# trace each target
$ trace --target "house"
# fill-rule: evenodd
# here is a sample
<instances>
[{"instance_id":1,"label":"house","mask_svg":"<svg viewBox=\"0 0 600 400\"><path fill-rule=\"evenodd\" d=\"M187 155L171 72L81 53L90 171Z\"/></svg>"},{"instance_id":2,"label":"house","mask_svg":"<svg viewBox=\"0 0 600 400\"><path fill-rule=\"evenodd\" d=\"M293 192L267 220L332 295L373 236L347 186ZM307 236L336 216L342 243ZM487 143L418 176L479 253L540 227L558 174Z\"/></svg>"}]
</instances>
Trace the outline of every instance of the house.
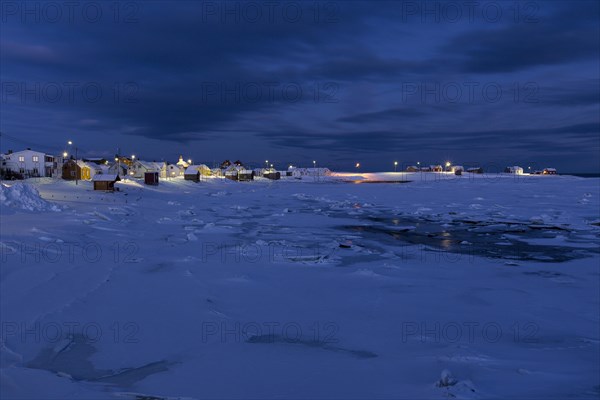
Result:
<instances>
[{"instance_id":1,"label":"house","mask_svg":"<svg viewBox=\"0 0 600 400\"><path fill-rule=\"evenodd\" d=\"M158 185L159 183L159 173L157 172L146 172L144 175L144 183L147 185Z\"/></svg>"},{"instance_id":2,"label":"house","mask_svg":"<svg viewBox=\"0 0 600 400\"><path fill-rule=\"evenodd\" d=\"M433 172L443 172L443 167L440 165L430 165L429 168L430 171Z\"/></svg>"},{"instance_id":3,"label":"house","mask_svg":"<svg viewBox=\"0 0 600 400\"><path fill-rule=\"evenodd\" d=\"M226 169L232 165L232 163L228 160L223 161L220 165L221 170L222 169Z\"/></svg>"},{"instance_id":4,"label":"house","mask_svg":"<svg viewBox=\"0 0 600 400\"><path fill-rule=\"evenodd\" d=\"M279 180L281 177L281 173L278 171L272 170L274 171L270 171L263 174L263 177L268 179L275 180Z\"/></svg>"},{"instance_id":5,"label":"house","mask_svg":"<svg viewBox=\"0 0 600 400\"><path fill-rule=\"evenodd\" d=\"M63 164L62 169L62 179L67 180L92 180L94 176L103 174L103 170L101 166L91 163L87 163L83 161L79 160L69 159Z\"/></svg>"},{"instance_id":6,"label":"house","mask_svg":"<svg viewBox=\"0 0 600 400\"><path fill-rule=\"evenodd\" d=\"M471 167L473 168L469 168L466 170L468 173L472 173L481 174L485 171L482 170L484 169L480 167Z\"/></svg>"},{"instance_id":7,"label":"house","mask_svg":"<svg viewBox=\"0 0 600 400\"><path fill-rule=\"evenodd\" d=\"M406 170L408 172L419 172L420 170L421 169L416 166L408 166Z\"/></svg>"},{"instance_id":8,"label":"house","mask_svg":"<svg viewBox=\"0 0 600 400\"><path fill-rule=\"evenodd\" d=\"M457 174L464 172L464 167L459 165L451 165L449 171L450 169L450 172Z\"/></svg>"},{"instance_id":9,"label":"house","mask_svg":"<svg viewBox=\"0 0 600 400\"><path fill-rule=\"evenodd\" d=\"M81 167L74 159L70 159L63 163L62 170L62 179L67 180L81 180Z\"/></svg>"},{"instance_id":10,"label":"house","mask_svg":"<svg viewBox=\"0 0 600 400\"><path fill-rule=\"evenodd\" d=\"M197 165L197 167L199 171L202 176L210 176L212 175L212 171L211 170L208 166L204 164L199 164L201 165Z\"/></svg>"},{"instance_id":11,"label":"house","mask_svg":"<svg viewBox=\"0 0 600 400\"><path fill-rule=\"evenodd\" d=\"M134 162L132 158L127 157L123 156L115 155L114 161L118 163L122 164L130 168L133 163Z\"/></svg>"},{"instance_id":12,"label":"house","mask_svg":"<svg viewBox=\"0 0 600 400\"><path fill-rule=\"evenodd\" d=\"M545 168L542 170L542 174L545 175L557 175L557 170L554 168Z\"/></svg>"},{"instance_id":13,"label":"house","mask_svg":"<svg viewBox=\"0 0 600 400\"><path fill-rule=\"evenodd\" d=\"M179 163L177 164L168 164L166 167L166 177L172 178L180 176L184 176L185 168L179 165Z\"/></svg>"},{"instance_id":14,"label":"house","mask_svg":"<svg viewBox=\"0 0 600 400\"><path fill-rule=\"evenodd\" d=\"M203 164L199 165L191 165L186 168L184 175L184 179L189 180L199 181L202 176L209 176L213 174L209 167Z\"/></svg>"},{"instance_id":15,"label":"house","mask_svg":"<svg viewBox=\"0 0 600 400\"><path fill-rule=\"evenodd\" d=\"M197 167L198 166L188 166L185 170L184 175L184 179L186 180L190 180L196 182L200 181L200 172Z\"/></svg>"},{"instance_id":16,"label":"house","mask_svg":"<svg viewBox=\"0 0 600 400\"><path fill-rule=\"evenodd\" d=\"M122 176L127 176L129 173L129 167L127 164L119 162L115 162L109 165L108 169L108 173L117 175Z\"/></svg>"},{"instance_id":17,"label":"house","mask_svg":"<svg viewBox=\"0 0 600 400\"><path fill-rule=\"evenodd\" d=\"M99 174L92 177L93 187L94 190L112 191L116 190L114 186L116 182L120 180L119 176L115 174Z\"/></svg>"},{"instance_id":18,"label":"house","mask_svg":"<svg viewBox=\"0 0 600 400\"><path fill-rule=\"evenodd\" d=\"M145 173L150 172L158 172L161 178L165 178L167 173L166 163L162 162L151 162L139 160L135 160L131 165L129 175L138 178L143 178Z\"/></svg>"},{"instance_id":19,"label":"house","mask_svg":"<svg viewBox=\"0 0 600 400\"><path fill-rule=\"evenodd\" d=\"M513 174L522 175L524 172L523 168L518 166L513 166L511 167L506 167L504 171L506 173Z\"/></svg>"},{"instance_id":20,"label":"house","mask_svg":"<svg viewBox=\"0 0 600 400\"><path fill-rule=\"evenodd\" d=\"M19 174L25 178L34 177L51 177L57 175L57 164L54 156L26 148L28 149L17 152L13 152L10 150L2 156L2 162L1 169L3 175L10 174Z\"/></svg>"},{"instance_id":21,"label":"house","mask_svg":"<svg viewBox=\"0 0 600 400\"><path fill-rule=\"evenodd\" d=\"M248 170L241 166L232 165L226 169L224 173L225 178L232 180L239 181L246 181L254 179L254 173L252 170Z\"/></svg>"}]
</instances>

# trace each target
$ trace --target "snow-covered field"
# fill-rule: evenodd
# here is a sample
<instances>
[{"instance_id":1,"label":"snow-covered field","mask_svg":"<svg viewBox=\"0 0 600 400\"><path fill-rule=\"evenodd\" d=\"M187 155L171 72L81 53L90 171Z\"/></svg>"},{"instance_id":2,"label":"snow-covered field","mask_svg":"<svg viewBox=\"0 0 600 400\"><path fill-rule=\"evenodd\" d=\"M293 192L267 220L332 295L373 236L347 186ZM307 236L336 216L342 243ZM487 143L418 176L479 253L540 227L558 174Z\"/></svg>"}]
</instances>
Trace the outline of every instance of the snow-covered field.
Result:
<instances>
[{"instance_id":1,"label":"snow-covered field","mask_svg":"<svg viewBox=\"0 0 600 400\"><path fill-rule=\"evenodd\" d=\"M597 398L600 394L600 179L566 177L493 175L456 177L448 174L390 173L240 183L222 180L195 183L181 180L163 181L155 188L132 181L119 182L117 193L92 192L91 183L44 180L3 184L0 191L2 264L0 271L1 361L0 368L1 398L79 399L92 398L261 398ZM408 183L350 183L345 181L412 181Z\"/></svg>"}]
</instances>

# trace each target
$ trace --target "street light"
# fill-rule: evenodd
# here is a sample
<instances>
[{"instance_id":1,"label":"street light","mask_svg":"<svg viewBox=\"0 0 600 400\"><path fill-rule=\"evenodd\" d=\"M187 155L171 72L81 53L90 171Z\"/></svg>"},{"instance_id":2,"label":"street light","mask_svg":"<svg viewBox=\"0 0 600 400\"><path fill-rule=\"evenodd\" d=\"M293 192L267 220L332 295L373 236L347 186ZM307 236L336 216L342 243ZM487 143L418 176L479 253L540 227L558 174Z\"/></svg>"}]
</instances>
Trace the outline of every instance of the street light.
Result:
<instances>
[{"instance_id":1,"label":"street light","mask_svg":"<svg viewBox=\"0 0 600 400\"><path fill-rule=\"evenodd\" d=\"M190 164L192 164L192 160L190 159L187 160L188 164L192 165Z\"/></svg>"},{"instance_id":2,"label":"street light","mask_svg":"<svg viewBox=\"0 0 600 400\"><path fill-rule=\"evenodd\" d=\"M69 154L65 151L64 153L63 151L63 159L67 157L68 155Z\"/></svg>"},{"instance_id":3,"label":"street light","mask_svg":"<svg viewBox=\"0 0 600 400\"><path fill-rule=\"evenodd\" d=\"M136 156L134 155L131 156L132 161L135 160Z\"/></svg>"},{"instance_id":4,"label":"street light","mask_svg":"<svg viewBox=\"0 0 600 400\"><path fill-rule=\"evenodd\" d=\"M356 163L355 167L358 169L359 167L360 169L360 163Z\"/></svg>"},{"instance_id":5,"label":"street light","mask_svg":"<svg viewBox=\"0 0 600 400\"><path fill-rule=\"evenodd\" d=\"M76 185L78 185L77 165L78 154L78 149L79 148L75 147L75 154L76 172L75 177ZM70 146L74 145L72 144L74 143L70 140L66 143ZM66 155L66 152L65 153Z\"/></svg>"},{"instance_id":6,"label":"street light","mask_svg":"<svg viewBox=\"0 0 600 400\"><path fill-rule=\"evenodd\" d=\"M446 168L449 169L449 168L451 165L451 164L448 160L445 164Z\"/></svg>"},{"instance_id":7,"label":"street light","mask_svg":"<svg viewBox=\"0 0 600 400\"><path fill-rule=\"evenodd\" d=\"M394 172L397 172L397 168L398 162L396 161L394 161Z\"/></svg>"}]
</instances>

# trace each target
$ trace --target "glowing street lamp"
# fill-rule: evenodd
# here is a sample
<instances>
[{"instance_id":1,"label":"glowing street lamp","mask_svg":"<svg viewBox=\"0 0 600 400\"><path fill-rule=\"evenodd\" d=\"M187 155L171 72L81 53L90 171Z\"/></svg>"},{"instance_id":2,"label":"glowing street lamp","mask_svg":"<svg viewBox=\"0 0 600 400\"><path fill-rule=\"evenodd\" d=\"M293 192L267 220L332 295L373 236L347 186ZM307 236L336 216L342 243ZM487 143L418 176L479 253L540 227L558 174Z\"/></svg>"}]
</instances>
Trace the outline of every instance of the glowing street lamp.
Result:
<instances>
[{"instance_id":1,"label":"glowing street lamp","mask_svg":"<svg viewBox=\"0 0 600 400\"><path fill-rule=\"evenodd\" d=\"M65 158L69 155L68 154L65 150L65 152L63 152L63 158Z\"/></svg>"},{"instance_id":2,"label":"glowing street lamp","mask_svg":"<svg viewBox=\"0 0 600 400\"><path fill-rule=\"evenodd\" d=\"M75 161L77 164L78 154L77 156L78 150L78 149L79 148L75 147ZM75 178L76 185L78 185L78 179L77 172L76 172L75 176L76 180ZM70 140L66 143L70 146L74 145L72 144L74 143ZM66 155L66 152L65 153Z\"/></svg>"},{"instance_id":3,"label":"glowing street lamp","mask_svg":"<svg viewBox=\"0 0 600 400\"><path fill-rule=\"evenodd\" d=\"M134 155L131 156L132 161L135 160L136 156Z\"/></svg>"},{"instance_id":4,"label":"glowing street lamp","mask_svg":"<svg viewBox=\"0 0 600 400\"><path fill-rule=\"evenodd\" d=\"M188 164L192 165L190 164L192 164L192 160L190 159L187 160Z\"/></svg>"},{"instance_id":5,"label":"glowing street lamp","mask_svg":"<svg viewBox=\"0 0 600 400\"><path fill-rule=\"evenodd\" d=\"M451 165L451 164L448 160L445 164L447 170L449 170L449 169Z\"/></svg>"},{"instance_id":6,"label":"glowing street lamp","mask_svg":"<svg viewBox=\"0 0 600 400\"><path fill-rule=\"evenodd\" d=\"M360 168L360 163L356 163L355 167L358 169Z\"/></svg>"},{"instance_id":7,"label":"glowing street lamp","mask_svg":"<svg viewBox=\"0 0 600 400\"><path fill-rule=\"evenodd\" d=\"M396 161L394 161L394 171L397 172L397 168L398 162Z\"/></svg>"}]
</instances>

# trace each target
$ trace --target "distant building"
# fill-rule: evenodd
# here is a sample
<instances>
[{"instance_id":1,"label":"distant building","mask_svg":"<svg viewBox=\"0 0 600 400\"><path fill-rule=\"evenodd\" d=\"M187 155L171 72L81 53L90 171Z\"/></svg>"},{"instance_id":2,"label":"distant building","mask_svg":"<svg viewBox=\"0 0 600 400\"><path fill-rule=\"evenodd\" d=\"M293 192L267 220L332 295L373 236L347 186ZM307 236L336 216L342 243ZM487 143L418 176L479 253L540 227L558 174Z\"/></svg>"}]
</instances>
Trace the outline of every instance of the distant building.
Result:
<instances>
[{"instance_id":1,"label":"distant building","mask_svg":"<svg viewBox=\"0 0 600 400\"><path fill-rule=\"evenodd\" d=\"M464 167L459 165L453 165L449 167L450 171L456 174L458 172L462 173L463 171L464 173Z\"/></svg>"},{"instance_id":2,"label":"distant building","mask_svg":"<svg viewBox=\"0 0 600 400\"><path fill-rule=\"evenodd\" d=\"M506 173L521 175L524 173L524 169L522 167L516 166L512 166L510 167L506 167L504 171Z\"/></svg>"},{"instance_id":3,"label":"distant building","mask_svg":"<svg viewBox=\"0 0 600 400\"><path fill-rule=\"evenodd\" d=\"M224 173L225 178L232 180L239 181L246 181L254 179L254 173L252 170L248 170L241 166L232 165L226 169Z\"/></svg>"},{"instance_id":4,"label":"distant building","mask_svg":"<svg viewBox=\"0 0 600 400\"><path fill-rule=\"evenodd\" d=\"M139 160L135 160L132 164L129 171L129 175L138 178L143 178L145 173L150 172L158 172L161 178L165 178L167 174L167 168L166 163L162 162L151 162Z\"/></svg>"},{"instance_id":5,"label":"distant building","mask_svg":"<svg viewBox=\"0 0 600 400\"><path fill-rule=\"evenodd\" d=\"M223 161L220 165L221 170L222 169L226 169L232 165L232 163L228 160Z\"/></svg>"},{"instance_id":6,"label":"distant building","mask_svg":"<svg viewBox=\"0 0 600 400\"><path fill-rule=\"evenodd\" d=\"M172 178L180 176L183 176L186 169L178 164L168 164L166 167L166 177Z\"/></svg>"},{"instance_id":7,"label":"distant building","mask_svg":"<svg viewBox=\"0 0 600 400\"><path fill-rule=\"evenodd\" d=\"M440 165L430 165L429 167L429 171L434 172L443 172L443 167Z\"/></svg>"},{"instance_id":8,"label":"distant building","mask_svg":"<svg viewBox=\"0 0 600 400\"><path fill-rule=\"evenodd\" d=\"M115 161L114 163L110 164L108 168L108 172L109 174L113 174L125 177L129 175L129 167L127 164Z\"/></svg>"},{"instance_id":9,"label":"distant building","mask_svg":"<svg viewBox=\"0 0 600 400\"><path fill-rule=\"evenodd\" d=\"M554 168L546 168L542 170L542 174L545 175L555 175L557 174L557 170Z\"/></svg>"},{"instance_id":10,"label":"distant building","mask_svg":"<svg viewBox=\"0 0 600 400\"><path fill-rule=\"evenodd\" d=\"M416 166L408 166L406 170L408 172L416 172L420 171L420 168Z\"/></svg>"},{"instance_id":11,"label":"distant building","mask_svg":"<svg viewBox=\"0 0 600 400\"><path fill-rule=\"evenodd\" d=\"M184 161L182 155L180 155L179 159L176 165L183 171L185 171L185 167L186 169L189 165L190 164L185 161L185 159Z\"/></svg>"}]
</instances>

